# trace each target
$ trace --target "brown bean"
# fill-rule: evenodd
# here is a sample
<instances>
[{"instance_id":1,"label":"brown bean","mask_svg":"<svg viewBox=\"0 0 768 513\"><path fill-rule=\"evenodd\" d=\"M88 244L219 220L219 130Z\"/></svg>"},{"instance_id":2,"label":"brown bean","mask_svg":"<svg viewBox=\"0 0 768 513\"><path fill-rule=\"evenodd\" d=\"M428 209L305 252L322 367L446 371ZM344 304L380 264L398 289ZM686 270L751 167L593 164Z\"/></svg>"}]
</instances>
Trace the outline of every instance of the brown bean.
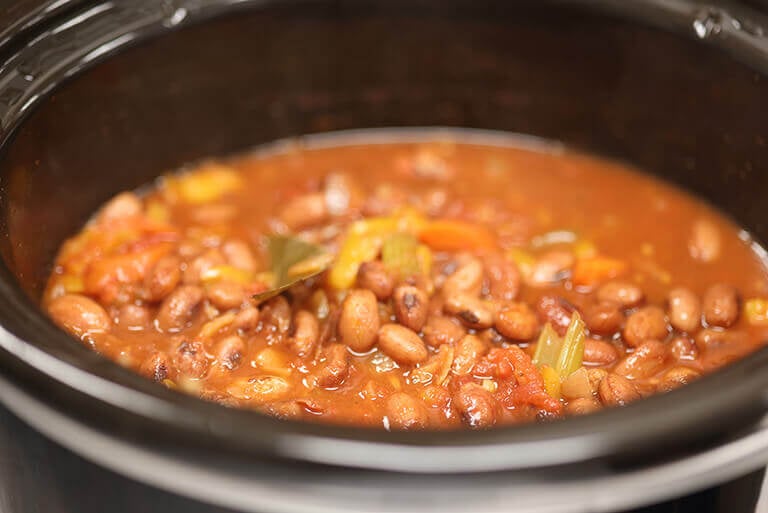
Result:
<instances>
[{"instance_id":1,"label":"brown bean","mask_svg":"<svg viewBox=\"0 0 768 513\"><path fill-rule=\"evenodd\" d=\"M720 232L716 225L712 222L706 219L700 219L693 224L691 235L688 244L689 253L693 259L706 263L715 261L720 256L722 243Z\"/></svg>"},{"instance_id":2,"label":"brown bean","mask_svg":"<svg viewBox=\"0 0 768 513\"><path fill-rule=\"evenodd\" d=\"M260 316L264 323L274 326L278 333L283 334L287 334L291 325L291 307L286 298L282 296L278 296L269 300L262 309Z\"/></svg>"},{"instance_id":3,"label":"brown bean","mask_svg":"<svg viewBox=\"0 0 768 513\"><path fill-rule=\"evenodd\" d=\"M488 307L486 302L480 299L467 294L458 294L447 298L444 307L445 311L456 316L462 323L471 328L478 329L484 329L493 326L494 316L493 311Z\"/></svg>"},{"instance_id":4,"label":"brown bean","mask_svg":"<svg viewBox=\"0 0 768 513\"><path fill-rule=\"evenodd\" d=\"M591 333L606 336L611 336L619 331L624 321L624 315L619 305L611 301L602 301L590 305L584 309L584 320Z\"/></svg>"},{"instance_id":5,"label":"brown bean","mask_svg":"<svg viewBox=\"0 0 768 513\"><path fill-rule=\"evenodd\" d=\"M660 308L656 306L647 306L637 310L628 317L623 333L624 340L630 347L637 347L646 340L651 339L662 340L666 338L669 329L664 311Z\"/></svg>"},{"instance_id":6,"label":"brown bean","mask_svg":"<svg viewBox=\"0 0 768 513\"><path fill-rule=\"evenodd\" d=\"M643 291L637 286L631 283L623 281L609 281L599 287L596 294L598 301L608 301L618 304L624 308L632 308L637 306L643 301L644 297Z\"/></svg>"},{"instance_id":7,"label":"brown bean","mask_svg":"<svg viewBox=\"0 0 768 513\"><path fill-rule=\"evenodd\" d=\"M246 350L246 345L242 338L236 335L232 335L226 337L217 343L214 352L214 356L221 367L228 370L233 370L239 366Z\"/></svg>"},{"instance_id":8,"label":"brown bean","mask_svg":"<svg viewBox=\"0 0 768 513\"><path fill-rule=\"evenodd\" d=\"M549 322L559 335L564 335L571 321L571 317L574 310L573 306L567 301L561 297L549 295L545 295L540 298L536 305L536 309L543 322Z\"/></svg>"},{"instance_id":9,"label":"brown bean","mask_svg":"<svg viewBox=\"0 0 768 513\"><path fill-rule=\"evenodd\" d=\"M146 307L128 303L121 306L118 311L117 316L117 324L132 331L139 331L144 329L149 325L150 319L150 313Z\"/></svg>"},{"instance_id":10,"label":"brown bean","mask_svg":"<svg viewBox=\"0 0 768 513\"><path fill-rule=\"evenodd\" d=\"M171 365L170 360L167 354L161 351L158 351L144 361L139 369L140 374L156 382L161 382L168 378L170 374Z\"/></svg>"},{"instance_id":11,"label":"brown bean","mask_svg":"<svg viewBox=\"0 0 768 513\"><path fill-rule=\"evenodd\" d=\"M260 311L252 305L248 305L243 307L240 312L237 313L231 325L236 329L243 331L248 331L257 327L260 316Z\"/></svg>"},{"instance_id":12,"label":"brown bean","mask_svg":"<svg viewBox=\"0 0 768 513\"><path fill-rule=\"evenodd\" d=\"M145 277L142 297L149 301L161 301L175 289L181 280L181 260L177 257L173 255L166 255L157 261L149 273Z\"/></svg>"},{"instance_id":13,"label":"brown bean","mask_svg":"<svg viewBox=\"0 0 768 513\"><path fill-rule=\"evenodd\" d=\"M674 367L665 373L658 384L657 389L661 392L666 392L690 383L702 376L698 371L685 367Z\"/></svg>"},{"instance_id":14,"label":"brown bean","mask_svg":"<svg viewBox=\"0 0 768 513\"><path fill-rule=\"evenodd\" d=\"M607 406L624 406L632 402L641 398L641 396L632 382L626 378L617 374L609 373L601 382L598 388L598 394L603 404Z\"/></svg>"},{"instance_id":15,"label":"brown bean","mask_svg":"<svg viewBox=\"0 0 768 513\"><path fill-rule=\"evenodd\" d=\"M647 340L642 344L631 354L627 356L614 367L613 371L617 374L635 379L643 379L651 377L660 371L664 366L667 355L667 349L665 345L655 340Z\"/></svg>"},{"instance_id":16,"label":"brown bean","mask_svg":"<svg viewBox=\"0 0 768 513\"><path fill-rule=\"evenodd\" d=\"M400 364L407 365L414 365L425 360L428 356L428 351L426 346L417 333L405 327L395 324L385 324L379 329L378 336L378 344L381 350L388 356Z\"/></svg>"},{"instance_id":17,"label":"brown bean","mask_svg":"<svg viewBox=\"0 0 768 513\"><path fill-rule=\"evenodd\" d=\"M96 302L85 296L74 294L67 294L54 299L48 304L47 311L55 323L73 335L82 338L94 333L107 333L113 324L106 311Z\"/></svg>"},{"instance_id":18,"label":"brown bean","mask_svg":"<svg viewBox=\"0 0 768 513\"><path fill-rule=\"evenodd\" d=\"M289 342L292 351L300 356L305 356L311 354L314 350L319 339L320 328L317 318L311 313L304 310L300 310L295 314L293 323L294 325L294 333Z\"/></svg>"},{"instance_id":19,"label":"brown bean","mask_svg":"<svg viewBox=\"0 0 768 513\"><path fill-rule=\"evenodd\" d=\"M511 301L515 299L519 293L521 276L516 264L496 253L485 258L484 263L485 271L488 281L488 288L490 297L496 300L503 301Z\"/></svg>"},{"instance_id":20,"label":"brown bean","mask_svg":"<svg viewBox=\"0 0 768 513\"><path fill-rule=\"evenodd\" d=\"M709 326L729 327L735 323L738 318L739 312L739 303L737 291L734 287L724 284L715 284L706 291L703 300L703 304L704 318Z\"/></svg>"},{"instance_id":21,"label":"brown bean","mask_svg":"<svg viewBox=\"0 0 768 513\"><path fill-rule=\"evenodd\" d=\"M244 287L238 283L230 281L219 281L208 286L206 290L206 297L215 307L221 310L226 310L238 308L245 302L246 298Z\"/></svg>"},{"instance_id":22,"label":"brown bean","mask_svg":"<svg viewBox=\"0 0 768 513\"><path fill-rule=\"evenodd\" d=\"M422 331L424 340L427 344L433 347L438 347L443 344L455 345L466 333L466 329L461 326L458 322L451 318L438 315L433 315L428 318L427 322Z\"/></svg>"},{"instance_id":23,"label":"brown bean","mask_svg":"<svg viewBox=\"0 0 768 513\"><path fill-rule=\"evenodd\" d=\"M668 312L670 323L675 329L683 332L692 333L696 331L701 326L702 307L701 302L696 294L688 289L679 287L670 291L668 295L668 303L669 307Z\"/></svg>"},{"instance_id":24,"label":"brown bean","mask_svg":"<svg viewBox=\"0 0 768 513\"><path fill-rule=\"evenodd\" d=\"M506 337L518 341L525 341L533 339L537 334L539 330L539 322L536 313L524 302L506 303L496 315L495 324L496 330Z\"/></svg>"},{"instance_id":25,"label":"brown bean","mask_svg":"<svg viewBox=\"0 0 768 513\"><path fill-rule=\"evenodd\" d=\"M313 226L328 220L329 214L323 193L311 193L296 197L291 200L284 206L279 215L280 220L291 230L297 230Z\"/></svg>"},{"instance_id":26,"label":"brown bean","mask_svg":"<svg viewBox=\"0 0 768 513\"><path fill-rule=\"evenodd\" d=\"M744 332L732 330L727 330L723 331L712 329L703 329L695 335L695 343L700 353L708 349L724 345L737 344L744 344L746 337Z\"/></svg>"},{"instance_id":27,"label":"brown bean","mask_svg":"<svg viewBox=\"0 0 768 513\"><path fill-rule=\"evenodd\" d=\"M686 336L677 336L670 343L670 353L672 357L679 361L688 361L695 360L698 356L698 350L695 343L691 339Z\"/></svg>"},{"instance_id":28,"label":"brown bean","mask_svg":"<svg viewBox=\"0 0 768 513\"><path fill-rule=\"evenodd\" d=\"M155 320L156 327L163 332L172 332L181 330L190 320L194 314L195 310L203 298L203 291L198 287L189 285L185 285L178 288L168 296L165 299L161 305Z\"/></svg>"},{"instance_id":29,"label":"brown bean","mask_svg":"<svg viewBox=\"0 0 768 513\"><path fill-rule=\"evenodd\" d=\"M388 397L385 404L385 409L390 428L403 430L414 429L420 429L426 427L428 422L428 412L426 407L419 399L415 398L404 392L396 392Z\"/></svg>"},{"instance_id":30,"label":"brown bean","mask_svg":"<svg viewBox=\"0 0 768 513\"><path fill-rule=\"evenodd\" d=\"M401 285L394 290L393 297L393 307L395 315L399 323L408 328L416 332L421 331L427 319L429 298L425 292L411 285Z\"/></svg>"},{"instance_id":31,"label":"brown bean","mask_svg":"<svg viewBox=\"0 0 768 513\"><path fill-rule=\"evenodd\" d=\"M465 423L474 428L488 428L495 424L498 414L498 404L496 400L490 392L481 386L475 383L465 383L454 396L454 403Z\"/></svg>"},{"instance_id":32,"label":"brown bean","mask_svg":"<svg viewBox=\"0 0 768 513\"><path fill-rule=\"evenodd\" d=\"M328 389L334 389L339 387L347 377L349 372L349 353L346 346L342 344L331 344L324 349L324 365L320 369L317 375L317 384L322 387Z\"/></svg>"},{"instance_id":33,"label":"brown bean","mask_svg":"<svg viewBox=\"0 0 768 513\"><path fill-rule=\"evenodd\" d=\"M200 283L203 276L208 271L213 268L225 265L226 261L222 253L217 249L209 249L189 262L183 272L182 279L185 284L196 285Z\"/></svg>"},{"instance_id":34,"label":"brown bean","mask_svg":"<svg viewBox=\"0 0 768 513\"><path fill-rule=\"evenodd\" d=\"M466 295L470 297L478 297L482 291L483 277L483 266L477 258L471 257L460 265L457 270L446 278L442 287L442 292L445 298L447 299L457 295Z\"/></svg>"},{"instance_id":35,"label":"brown bean","mask_svg":"<svg viewBox=\"0 0 768 513\"><path fill-rule=\"evenodd\" d=\"M385 300L391 296L394 288L394 281L392 277L385 268L382 261L373 261L365 262L359 267L357 278L357 286L362 289L367 289L374 293L378 300Z\"/></svg>"},{"instance_id":36,"label":"brown bean","mask_svg":"<svg viewBox=\"0 0 768 513\"><path fill-rule=\"evenodd\" d=\"M585 363L600 365L607 365L612 363L618 359L619 355L618 351L614 345L606 341L589 338L585 338L583 359Z\"/></svg>"},{"instance_id":37,"label":"brown bean","mask_svg":"<svg viewBox=\"0 0 768 513\"><path fill-rule=\"evenodd\" d=\"M252 272L256 271L256 263L254 255L248 244L240 240L234 239L226 242L221 246L221 250L227 263L232 266L243 271Z\"/></svg>"},{"instance_id":38,"label":"brown bean","mask_svg":"<svg viewBox=\"0 0 768 513\"><path fill-rule=\"evenodd\" d=\"M591 368L587 370L587 371L590 384L593 394L597 394L599 386L603 379L608 375L608 371L604 369L600 368Z\"/></svg>"},{"instance_id":39,"label":"brown bean","mask_svg":"<svg viewBox=\"0 0 768 513\"><path fill-rule=\"evenodd\" d=\"M480 338L474 335L466 335L460 340L455 349L452 370L454 373L462 375L470 373L475 365L489 350L489 345Z\"/></svg>"},{"instance_id":40,"label":"brown bean","mask_svg":"<svg viewBox=\"0 0 768 513\"><path fill-rule=\"evenodd\" d=\"M579 398L569 401L568 402L565 407L565 413L568 415L583 415L596 412L601 408L600 402L591 397L587 398Z\"/></svg>"},{"instance_id":41,"label":"brown bean","mask_svg":"<svg viewBox=\"0 0 768 513\"><path fill-rule=\"evenodd\" d=\"M532 266L528 281L529 285L538 286L551 284L566 278L576 259L571 252L559 250L552 250L541 255Z\"/></svg>"},{"instance_id":42,"label":"brown bean","mask_svg":"<svg viewBox=\"0 0 768 513\"><path fill-rule=\"evenodd\" d=\"M203 344L198 341L191 341L184 339L179 345L173 356L173 365L179 372L188 377L193 378L201 378L208 372L209 362Z\"/></svg>"},{"instance_id":43,"label":"brown bean","mask_svg":"<svg viewBox=\"0 0 768 513\"><path fill-rule=\"evenodd\" d=\"M341 341L355 351L361 353L370 350L374 345L380 325L380 321L376 297L370 290L356 289L350 291L342 304L337 328Z\"/></svg>"}]
</instances>

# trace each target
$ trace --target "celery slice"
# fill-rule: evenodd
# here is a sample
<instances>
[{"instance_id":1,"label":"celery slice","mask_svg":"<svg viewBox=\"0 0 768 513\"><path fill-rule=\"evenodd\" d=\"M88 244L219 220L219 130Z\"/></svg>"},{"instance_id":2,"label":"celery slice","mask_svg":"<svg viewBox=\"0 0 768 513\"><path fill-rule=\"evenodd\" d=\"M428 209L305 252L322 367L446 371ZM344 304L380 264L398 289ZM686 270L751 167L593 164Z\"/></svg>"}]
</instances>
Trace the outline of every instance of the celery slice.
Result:
<instances>
[{"instance_id":1,"label":"celery slice","mask_svg":"<svg viewBox=\"0 0 768 513\"><path fill-rule=\"evenodd\" d=\"M413 235L405 233L395 233L387 238L382 245L381 254L382 263L391 272L401 278L405 278L414 275L419 274L420 270L418 252L419 244L417 239Z\"/></svg>"},{"instance_id":2,"label":"celery slice","mask_svg":"<svg viewBox=\"0 0 768 513\"><path fill-rule=\"evenodd\" d=\"M563 339L563 343L560 352L555 369L563 380L582 365L585 342L585 325L578 312L574 312L567 331Z\"/></svg>"},{"instance_id":3,"label":"celery slice","mask_svg":"<svg viewBox=\"0 0 768 513\"><path fill-rule=\"evenodd\" d=\"M547 366L554 368L558 360L562 344L562 340L553 329L550 323L547 323L542 330L539 337L533 360L534 364L540 367Z\"/></svg>"}]
</instances>

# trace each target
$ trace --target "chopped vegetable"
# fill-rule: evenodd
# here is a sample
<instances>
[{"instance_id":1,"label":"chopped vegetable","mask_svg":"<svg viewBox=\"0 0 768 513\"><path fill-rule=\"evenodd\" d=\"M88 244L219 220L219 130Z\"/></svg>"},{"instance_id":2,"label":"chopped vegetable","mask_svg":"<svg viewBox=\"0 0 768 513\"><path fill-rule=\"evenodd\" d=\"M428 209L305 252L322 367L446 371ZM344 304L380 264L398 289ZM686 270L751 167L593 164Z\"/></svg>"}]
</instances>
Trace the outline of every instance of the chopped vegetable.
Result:
<instances>
[{"instance_id":1,"label":"chopped vegetable","mask_svg":"<svg viewBox=\"0 0 768 513\"><path fill-rule=\"evenodd\" d=\"M355 224L350 230L341 247L336 260L330 271L329 280L330 285L337 289L348 289L354 284L360 265L365 262L375 259L381 249L382 237L378 235L372 235L358 229L354 229Z\"/></svg>"},{"instance_id":2,"label":"chopped vegetable","mask_svg":"<svg viewBox=\"0 0 768 513\"><path fill-rule=\"evenodd\" d=\"M203 283L207 283L222 280L231 281L243 284L249 283L253 277L251 273L247 272L235 267L228 265L220 265L205 270L201 273L200 278Z\"/></svg>"},{"instance_id":3,"label":"chopped vegetable","mask_svg":"<svg viewBox=\"0 0 768 513\"><path fill-rule=\"evenodd\" d=\"M217 164L210 164L192 173L167 179L167 185L178 193L182 200L188 203L195 204L209 203L218 199L228 193L237 190L241 185L241 178L237 171L229 167Z\"/></svg>"},{"instance_id":4,"label":"chopped vegetable","mask_svg":"<svg viewBox=\"0 0 768 513\"><path fill-rule=\"evenodd\" d=\"M440 251L482 250L493 249L496 245L496 238L492 231L485 226L457 220L438 220L427 223L419 235L420 240L433 249Z\"/></svg>"},{"instance_id":5,"label":"chopped vegetable","mask_svg":"<svg viewBox=\"0 0 768 513\"><path fill-rule=\"evenodd\" d=\"M585 344L585 324L578 313L574 311L567 331L563 339L563 342L557 362L556 369L561 378L565 378L578 369L582 364Z\"/></svg>"},{"instance_id":6,"label":"chopped vegetable","mask_svg":"<svg viewBox=\"0 0 768 513\"><path fill-rule=\"evenodd\" d=\"M405 233L395 233L387 238L382 245L381 254L381 259L386 269L399 278L403 278L418 274L420 270L418 252L419 246L418 241L413 235Z\"/></svg>"},{"instance_id":7,"label":"chopped vegetable","mask_svg":"<svg viewBox=\"0 0 768 513\"><path fill-rule=\"evenodd\" d=\"M273 288L254 295L252 299L263 301L279 294L296 284L319 274L325 270L330 264L331 259L324 257L325 251L322 247L311 244L296 238L280 236L274 236L268 238L268 246L271 264L271 271L274 277Z\"/></svg>"},{"instance_id":8,"label":"chopped vegetable","mask_svg":"<svg viewBox=\"0 0 768 513\"><path fill-rule=\"evenodd\" d=\"M578 369L562 380L561 387L561 393L562 397L568 400L592 397L592 388L587 370L583 367L579 367Z\"/></svg>"},{"instance_id":9,"label":"chopped vegetable","mask_svg":"<svg viewBox=\"0 0 768 513\"><path fill-rule=\"evenodd\" d=\"M557 334L549 322L547 323L542 330L539 337L533 361L538 367L548 366L553 367L556 365L562 344L562 340Z\"/></svg>"},{"instance_id":10,"label":"chopped vegetable","mask_svg":"<svg viewBox=\"0 0 768 513\"><path fill-rule=\"evenodd\" d=\"M596 256L588 258L582 258L578 259L574 267L572 277L573 284L580 287L592 287L597 285L604 281L617 277L626 271L627 265L624 261L617 259L601 256Z\"/></svg>"},{"instance_id":11,"label":"chopped vegetable","mask_svg":"<svg viewBox=\"0 0 768 513\"><path fill-rule=\"evenodd\" d=\"M744 316L749 324L755 326L768 326L768 299L760 298L753 298L745 301L744 306Z\"/></svg>"},{"instance_id":12,"label":"chopped vegetable","mask_svg":"<svg viewBox=\"0 0 768 513\"><path fill-rule=\"evenodd\" d=\"M430 276L432 267L432 261L433 259L431 250L426 245L420 244L417 249L416 256L420 273L421 275L426 276Z\"/></svg>"},{"instance_id":13,"label":"chopped vegetable","mask_svg":"<svg viewBox=\"0 0 768 513\"><path fill-rule=\"evenodd\" d=\"M548 365L541 366L541 372L544 382L544 387L547 394L556 399L560 399L561 395L561 384L560 377L556 370Z\"/></svg>"}]
</instances>

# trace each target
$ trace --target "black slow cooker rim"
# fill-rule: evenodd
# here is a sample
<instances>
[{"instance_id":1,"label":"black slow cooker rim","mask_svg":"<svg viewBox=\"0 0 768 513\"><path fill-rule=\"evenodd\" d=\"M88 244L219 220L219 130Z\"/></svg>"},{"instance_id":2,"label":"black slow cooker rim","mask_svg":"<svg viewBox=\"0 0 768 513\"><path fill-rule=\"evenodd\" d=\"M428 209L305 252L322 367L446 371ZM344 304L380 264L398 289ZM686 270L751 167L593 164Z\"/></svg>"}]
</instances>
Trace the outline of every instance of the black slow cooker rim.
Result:
<instances>
[{"instance_id":1,"label":"black slow cooker rim","mask_svg":"<svg viewBox=\"0 0 768 513\"><path fill-rule=\"evenodd\" d=\"M635 454L663 440L676 440L693 424L713 434L723 431L717 419L728 419L727 427L743 426L764 412L768 359L768 347L688 387L622 408L604 411L594 415L554 423L510 427L478 432L394 432L277 420L255 412L230 409L158 387L77 344L55 327L15 284L15 279L5 266L0 266L0 364L10 379L68 415L103 429L118 430L126 437L158 436L184 446L228 447L234 456L271 456L336 465L416 472L463 472L547 466ZM217 13L226 2L209 2L211 10L185 11L181 21L167 23L177 11L166 13L142 12L143 18L134 20L132 35L90 60L74 60L44 80L29 82L16 103L7 104L0 114L4 130L2 145L12 144L12 136L32 109L64 81L135 41L170 31L191 21L199 22ZM662 13L661 25L679 32L684 20L688 25L703 14L699 3L682 0L668 3L649 1L640 5L639 21L654 24ZM750 64L765 71L768 67L763 38L745 35L729 24L718 34L732 34L709 42L742 56ZM43 42L56 25L42 27L31 43L12 52L0 75L0 93L13 83L16 60ZM83 7L102 19L116 6L108 2L89 2ZM620 8L609 2L587 1L583 5L615 13ZM120 10L120 17L131 14ZM252 2L258 6L271 2Z\"/></svg>"}]
</instances>

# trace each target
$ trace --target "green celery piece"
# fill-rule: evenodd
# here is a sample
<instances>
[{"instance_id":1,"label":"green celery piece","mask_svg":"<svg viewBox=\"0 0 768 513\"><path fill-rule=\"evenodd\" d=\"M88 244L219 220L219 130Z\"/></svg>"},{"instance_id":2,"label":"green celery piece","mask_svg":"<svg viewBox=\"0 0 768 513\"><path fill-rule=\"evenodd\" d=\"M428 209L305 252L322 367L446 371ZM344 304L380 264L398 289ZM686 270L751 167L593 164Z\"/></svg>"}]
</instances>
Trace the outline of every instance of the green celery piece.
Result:
<instances>
[{"instance_id":1,"label":"green celery piece","mask_svg":"<svg viewBox=\"0 0 768 513\"><path fill-rule=\"evenodd\" d=\"M574 312L567 331L564 337L562 346L555 369L563 380L582 365L585 343L585 324L578 312Z\"/></svg>"},{"instance_id":2,"label":"green celery piece","mask_svg":"<svg viewBox=\"0 0 768 513\"><path fill-rule=\"evenodd\" d=\"M419 268L417 252L418 246L418 241L413 235L406 233L395 233L388 237L384 242L382 246L381 255L382 262L387 269L401 278L405 278L419 273Z\"/></svg>"},{"instance_id":3,"label":"green celery piece","mask_svg":"<svg viewBox=\"0 0 768 513\"><path fill-rule=\"evenodd\" d=\"M548 322L541 331L534 356L533 363L540 367L547 365L555 369L555 367L563 342Z\"/></svg>"}]
</instances>

